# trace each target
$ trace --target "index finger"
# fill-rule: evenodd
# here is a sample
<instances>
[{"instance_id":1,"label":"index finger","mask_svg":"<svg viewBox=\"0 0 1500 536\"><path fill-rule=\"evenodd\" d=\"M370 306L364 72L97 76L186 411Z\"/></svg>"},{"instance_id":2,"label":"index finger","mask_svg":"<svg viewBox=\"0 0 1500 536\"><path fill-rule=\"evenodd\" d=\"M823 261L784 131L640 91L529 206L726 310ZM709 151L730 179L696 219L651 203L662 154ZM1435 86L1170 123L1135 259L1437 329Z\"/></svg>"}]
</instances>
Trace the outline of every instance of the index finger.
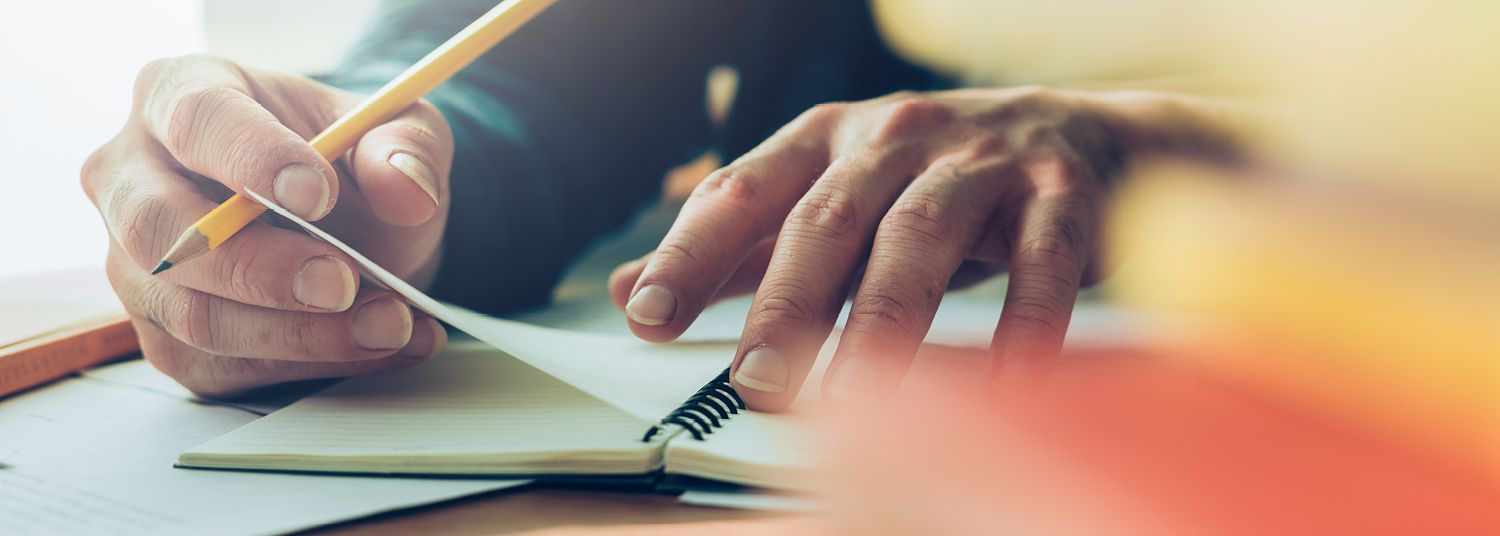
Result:
<instances>
[{"instance_id":1,"label":"index finger","mask_svg":"<svg viewBox=\"0 0 1500 536\"><path fill-rule=\"evenodd\" d=\"M337 174L330 163L254 98L244 72L227 61L200 57L156 61L143 70L137 88L137 99L146 127L179 164L188 169L217 181L240 193L247 189L272 193L275 201L310 221L324 217L334 205L338 187ZM295 100L295 95L282 95Z\"/></svg>"},{"instance_id":2,"label":"index finger","mask_svg":"<svg viewBox=\"0 0 1500 536\"><path fill-rule=\"evenodd\" d=\"M624 307L632 331L643 339L660 342L676 339L691 324L743 262L751 248L771 234L827 163L826 142L813 133L828 122L812 120L828 114L806 114L746 155L710 175L693 192L656 251L645 264Z\"/></svg>"}]
</instances>

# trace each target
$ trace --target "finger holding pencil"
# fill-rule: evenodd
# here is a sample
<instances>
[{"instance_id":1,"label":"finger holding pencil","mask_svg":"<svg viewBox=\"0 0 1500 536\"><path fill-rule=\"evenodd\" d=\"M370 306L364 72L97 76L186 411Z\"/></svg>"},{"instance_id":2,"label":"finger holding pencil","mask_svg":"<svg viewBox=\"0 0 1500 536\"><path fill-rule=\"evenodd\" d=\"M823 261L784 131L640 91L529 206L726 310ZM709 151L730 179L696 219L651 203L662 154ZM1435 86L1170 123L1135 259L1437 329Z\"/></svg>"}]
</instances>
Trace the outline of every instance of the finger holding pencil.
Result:
<instances>
[{"instance_id":1,"label":"finger holding pencil","mask_svg":"<svg viewBox=\"0 0 1500 536\"><path fill-rule=\"evenodd\" d=\"M420 98L548 6L552 0L516 0L497 7L368 98L298 75L259 70L205 55L152 61L137 77L131 111L121 132L90 155L81 172L81 186L99 212L110 236L107 271L148 362L202 396L230 396L289 381L356 375L412 366L442 351L447 339L442 326L387 289L362 284L354 260L333 246L304 233L256 220L265 208L237 195L220 206L211 191L264 192L284 207L319 224L414 286L425 287L435 275L451 200L448 178L454 151L452 131L441 111ZM171 244L187 228L186 238Z\"/></svg>"},{"instance_id":2,"label":"finger holding pencil","mask_svg":"<svg viewBox=\"0 0 1500 536\"><path fill-rule=\"evenodd\" d=\"M556 0L512 0L499 4L341 117L311 140L311 145L325 159L331 162L350 149L366 132L391 119L462 69L552 4ZM187 228L151 271L155 275L215 249L265 212L265 207L241 194L236 194ZM391 162L398 167L422 165L419 162ZM325 207L318 207L311 212L320 214Z\"/></svg>"}]
</instances>

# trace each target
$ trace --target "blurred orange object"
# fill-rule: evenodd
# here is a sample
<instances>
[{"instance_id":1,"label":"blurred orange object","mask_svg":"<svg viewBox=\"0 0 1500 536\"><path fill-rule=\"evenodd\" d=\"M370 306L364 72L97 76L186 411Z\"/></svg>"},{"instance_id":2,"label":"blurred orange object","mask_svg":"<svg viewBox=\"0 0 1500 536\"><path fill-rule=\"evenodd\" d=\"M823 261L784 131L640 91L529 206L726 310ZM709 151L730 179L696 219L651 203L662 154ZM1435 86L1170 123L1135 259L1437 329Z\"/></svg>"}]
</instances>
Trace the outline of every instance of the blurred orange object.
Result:
<instances>
[{"instance_id":1,"label":"blurred orange object","mask_svg":"<svg viewBox=\"0 0 1500 536\"><path fill-rule=\"evenodd\" d=\"M1266 392L1226 385L1185 368L1176 356L1131 354L1123 350L1065 358L1085 364L1064 369L1044 389L989 396L962 395L923 398L843 424L830 438L840 451L834 500L842 527L859 534L1441 534L1500 534L1500 487L1479 475L1458 473L1426 457Z\"/></svg>"}]
</instances>

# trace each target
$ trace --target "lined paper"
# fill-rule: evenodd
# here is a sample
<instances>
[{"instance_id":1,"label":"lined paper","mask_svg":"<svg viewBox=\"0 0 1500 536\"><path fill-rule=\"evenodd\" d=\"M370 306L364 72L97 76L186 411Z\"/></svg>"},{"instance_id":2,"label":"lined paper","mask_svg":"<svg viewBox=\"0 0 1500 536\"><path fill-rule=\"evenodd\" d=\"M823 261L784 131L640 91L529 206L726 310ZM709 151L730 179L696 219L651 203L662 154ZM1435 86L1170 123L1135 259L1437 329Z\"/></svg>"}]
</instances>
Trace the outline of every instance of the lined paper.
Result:
<instances>
[{"instance_id":1,"label":"lined paper","mask_svg":"<svg viewBox=\"0 0 1500 536\"><path fill-rule=\"evenodd\" d=\"M0 524L9 534L90 534L94 535L129 534L141 534L161 531L184 524L186 520L170 513L143 509L118 501L113 498L11 470L0 470L0 504L6 517Z\"/></svg>"},{"instance_id":2,"label":"lined paper","mask_svg":"<svg viewBox=\"0 0 1500 536\"><path fill-rule=\"evenodd\" d=\"M668 444L665 460L667 472L770 488L793 490L812 490L816 467L820 465L816 446L807 435L808 430L796 416L755 412L743 412L732 417L725 426L698 440L686 434L680 434Z\"/></svg>"},{"instance_id":3,"label":"lined paper","mask_svg":"<svg viewBox=\"0 0 1500 536\"><path fill-rule=\"evenodd\" d=\"M368 477L327 478L302 475L178 470L171 467L181 450L250 423L256 416L238 409L203 405L161 393L77 377L6 399L0 412L0 535L56 534L169 535L223 534L227 536L284 533L352 518L518 485L526 481L469 479L453 480ZM133 361L112 367L151 367L144 362Z\"/></svg>"}]
</instances>

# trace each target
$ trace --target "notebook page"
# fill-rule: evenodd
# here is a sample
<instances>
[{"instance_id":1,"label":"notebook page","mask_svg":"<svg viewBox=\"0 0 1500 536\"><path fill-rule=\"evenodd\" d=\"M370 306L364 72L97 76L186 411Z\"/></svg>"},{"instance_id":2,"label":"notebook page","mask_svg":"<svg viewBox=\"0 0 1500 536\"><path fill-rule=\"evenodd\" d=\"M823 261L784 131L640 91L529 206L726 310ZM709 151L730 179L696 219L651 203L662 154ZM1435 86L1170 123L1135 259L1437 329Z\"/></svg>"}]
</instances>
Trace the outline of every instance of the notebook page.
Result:
<instances>
[{"instance_id":1,"label":"notebook page","mask_svg":"<svg viewBox=\"0 0 1500 536\"><path fill-rule=\"evenodd\" d=\"M698 440L687 434L679 434L669 442L665 458L667 472L762 487L790 490L811 490L816 479L816 470L821 464L813 437L809 437L811 429L803 423L808 417L795 415L749 412L733 416L725 426Z\"/></svg>"},{"instance_id":2,"label":"notebook page","mask_svg":"<svg viewBox=\"0 0 1500 536\"><path fill-rule=\"evenodd\" d=\"M638 440L652 421L635 418L544 373L481 344L459 344L432 361L411 369L353 378L182 454L182 465L329 471L494 474L535 473L637 473L657 466L655 448Z\"/></svg>"},{"instance_id":3,"label":"notebook page","mask_svg":"<svg viewBox=\"0 0 1500 536\"><path fill-rule=\"evenodd\" d=\"M463 317L471 335L497 346L503 344L512 355L637 417L654 421L668 414L705 383L719 374L731 361L736 348L736 343L676 343L667 345L655 344L628 337L573 332L516 323L452 307L454 314Z\"/></svg>"}]
</instances>

